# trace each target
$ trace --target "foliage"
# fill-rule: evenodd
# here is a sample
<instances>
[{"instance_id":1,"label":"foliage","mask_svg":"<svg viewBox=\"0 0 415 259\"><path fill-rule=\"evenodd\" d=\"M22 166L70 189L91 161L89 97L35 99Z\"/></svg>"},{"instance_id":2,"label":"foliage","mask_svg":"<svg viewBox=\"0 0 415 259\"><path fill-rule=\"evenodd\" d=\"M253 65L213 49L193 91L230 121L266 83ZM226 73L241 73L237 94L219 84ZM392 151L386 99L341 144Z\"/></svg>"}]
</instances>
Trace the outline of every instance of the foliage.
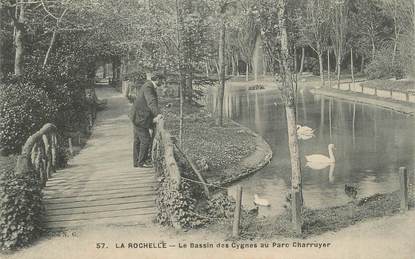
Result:
<instances>
[{"instance_id":1,"label":"foliage","mask_svg":"<svg viewBox=\"0 0 415 259\"><path fill-rule=\"evenodd\" d=\"M393 193L379 194L379 193L366 197L354 202L350 202L344 205L320 209L303 208L302 215L303 224L301 237L306 238L322 234L331 231L337 231L355 224L376 218L395 215L399 212L400 200L398 192L391 192ZM299 238L293 231L291 220L291 214L289 210L285 210L283 213L275 217L264 219L252 219L245 229L243 229L242 237L247 238L269 239L278 237ZM413 208L415 204L414 198L410 195L409 200L409 207Z\"/></svg>"},{"instance_id":2,"label":"foliage","mask_svg":"<svg viewBox=\"0 0 415 259\"><path fill-rule=\"evenodd\" d=\"M192 228L201 226L206 223L205 221L201 216L196 213L196 207L199 200L202 199L199 186L183 179L178 188L176 181L170 177L166 171L166 164L164 156L161 150L165 147L161 146L158 152L156 160L156 168L162 172L160 177L159 184L157 191L156 204L158 209L156 219L159 224L184 228ZM185 170L190 170L184 167L184 162L179 163L181 176L189 177Z\"/></svg>"},{"instance_id":3,"label":"foliage","mask_svg":"<svg viewBox=\"0 0 415 259\"><path fill-rule=\"evenodd\" d=\"M207 206L206 209L206 213L211 220L213 221L220 220L229 219L233 218L236 204L235 200L226 194L222 193L218 193L220 194L215 194L215 196L208 200Z\"/></svg>"},{"instance_id":4,"label":"foliage","mask_svg":"<svg viewBox=\"0 0 415 259\"><path fill-rule=\"evenodd\" d=\"M205 177L218 176L220 169L227 168L240 162L245 157L251 154L255 149L255 138L247 132L240 128L230 123L226 123L223 128L216 126L215 120L211 114L202 108L188 104L187 103L184 107L184 131L186 135L183 139L182 147L184 152L194 161L199 161L205 158L209 163L209 170L203 173ZM178 100L168 99L162 99L160 103L163 107L162 112L166 119L166 127L174 136L178 136L179 130L179 107ZM170 107L165 106L170 102ZM198 142L198 146L193 144ZM227 177L222 174L221 177Z\"/></svg>"},{"instance_id":5,"label":"foliage","mask_svg":"<svg viewBox=\"0 0 415 259\"><path fill-rule=\"evenodd\" d=\"M377 3L375 0L356 0L350 14L352 22L351 25L351 35L354 39L353 45L361 55L366 55L370 54L371 58L376 54L376 50L381 42L391 31L388 24L388 18Z\"/></svg>"},{"instance_id":6,"label":"foliage","mask_svg":"<svg viewBox=\"0 0 415 259\"><path fill-rule=\"evenodd\" d=\"M280 43L278 39L279 32L278 27L278 9L276 1L270 0L262 0L258 3L257 10L260 24L261 32L267 56L271 61L273 72L278 71L279 67L280 56L279 55Z\"/></svg>"},{"instance_id":7,"label":"foliage","mask_svg":"<svg viewBox=\"0 0 415 259\"><path fill-rule=\"evenodd\" d=\"M402 62L395 62L395 65L391 63L393 53L390 48L386 47L380 49L375 56L375 59L369 64L365 70L365 72L368 76L369 79L374 79L387 78L394 77L398 79L402 78L405 73L404 68L402 65Z\"/></svg>"},{"instance_id":8,"label":"foliage","mask_svg":"<svg viewBox=\"0 0 415 259\"><path fill-rule=\"evenodd\" d=\"M43 212L43 208L41 204L42 194L38 178L32 173L25 175L16 175L11 171L1 173L0 186L0 249L12 249L24 246L28 244L36 238L41 233L41 217Z\"/></svg>"},{"instance_id":9,"label":"foliage","mask_svg":"<svg viewBox=\"0 0 415 259\"><path fill-rule=\"evenodd\" d=\"M158 209L156 219L161 225L178 226L182 228L190 228L199 227L205 224L205 220L196 213L196 200L193 196L192 191L192 187L190 183L185 181L180 184L180 191L175 188L176 183L167 177L163 177L160 183L156 200L157 207Z\"/></svg>"},{"instance_id":10,"label":"foliage","mask_svg":"<svg viewBox=\"0 0 415 259\"><path fill-rule=\"evenodd\" d=\"M31 84L20 82L12 83L0 86L0 142L6 153L15 153L19 152L22 146L28 137L42 127L45 123L53 121L56 117L58 108L55 103L50 100L46 91Z\"/></svg>"},{"instance_id":11,"label":"foliage","mask_svg":"<svg viewBox=\"0 0 415 259\"><path fill-rule=\"evenodd\" d=\"M304 61L304 70L306 71L310 71L314 74L312 75L319 75L320 71L319 70L319 62L317 58L313 57L306 57Z\"/></svg>"},{"instance_id":12,"label":"foliage","mask_svg":"<svg viewBox=\"0 0 415 259\"><path fill-rule=\"evenodd\" d=\"M329 40L330 24L330 15L332 10L330 10L330 1L325 0L321 1L315 0L307 0L305 6L304 13L299 21L298 21L300 29L301 35L302 40L312 48L314 52L318 55L325 49L327 45Z\"/></svg>"}]
</instances>

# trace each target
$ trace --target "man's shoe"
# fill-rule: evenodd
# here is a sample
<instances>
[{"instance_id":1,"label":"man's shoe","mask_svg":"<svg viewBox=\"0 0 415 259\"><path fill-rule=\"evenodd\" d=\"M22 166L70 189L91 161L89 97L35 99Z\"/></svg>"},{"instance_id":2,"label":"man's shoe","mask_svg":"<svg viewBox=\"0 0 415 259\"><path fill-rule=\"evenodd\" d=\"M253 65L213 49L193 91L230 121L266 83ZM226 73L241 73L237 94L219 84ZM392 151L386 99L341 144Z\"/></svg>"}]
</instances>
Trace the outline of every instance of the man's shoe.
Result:
<instances>
[{"instance_id":1,"label":"man's shoe","mask_svg":"<svg viewBox=\"0 0 415 259\"><path fill-rule=\"evenodd\" d=\"M153 168L153 165L149 163L144 163L142 164L138 164L138 167L141 168Z\"/></svg>"}]
</instances>

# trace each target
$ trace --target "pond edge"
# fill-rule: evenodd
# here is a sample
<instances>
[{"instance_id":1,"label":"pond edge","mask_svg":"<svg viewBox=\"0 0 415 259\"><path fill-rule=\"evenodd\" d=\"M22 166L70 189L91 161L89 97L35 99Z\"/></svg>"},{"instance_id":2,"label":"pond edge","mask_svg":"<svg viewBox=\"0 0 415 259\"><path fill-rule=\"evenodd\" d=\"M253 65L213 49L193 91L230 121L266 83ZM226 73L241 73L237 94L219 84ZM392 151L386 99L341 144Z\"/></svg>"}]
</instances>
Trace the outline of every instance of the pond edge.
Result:
<instances>
[{"instance_id":1,"label":"pond edge","mask_svg":"<svg viewBox=\"0 0 415 259\"><path fill-rule=\"evenodd\" d=\"M229 177L224 180L220 181L212 181L211 183L222 187L231 185L232 184L254 174L269 164L272 159L273 153L270 146L263 137L249 128L240 124L233 120L230 120L231 123L245 131L254 137L256 143L255 147L255 151L248 156L244 158L239 162L226 168L219 170L224 174L229 175ZM239 174L234 172L239 171Z\"/></svg>"},{"instance_id":2,"label":"pond edge","mask_svg":"<svg viewBox=\"0 0 415 259\"><path fill-rule=\"evenodd\" d=\"M362 94L347 92L341 90L333 89L320 89L322 88L316 89L316 88L309 91L313 94L320 95L330 97L338 98L347 101L360 103L368 105L372 105L377 106L381 108L387 109L403 113L413 116L415 115L415 107L409 106L396 101L392 101L387 99L378 97L378 98L371 97L367 96L362 96Z\"/></svg>"}]
</instances>

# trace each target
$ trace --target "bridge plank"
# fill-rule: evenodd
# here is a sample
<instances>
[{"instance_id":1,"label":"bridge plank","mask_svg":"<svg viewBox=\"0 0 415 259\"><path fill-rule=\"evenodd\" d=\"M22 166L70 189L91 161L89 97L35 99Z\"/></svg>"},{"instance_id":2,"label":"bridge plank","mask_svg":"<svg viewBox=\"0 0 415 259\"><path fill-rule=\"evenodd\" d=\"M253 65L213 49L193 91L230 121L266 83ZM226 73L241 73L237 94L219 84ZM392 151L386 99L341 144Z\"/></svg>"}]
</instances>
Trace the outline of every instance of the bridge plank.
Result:
<instances>
[{"instance_id":1,"label":"bridge plank","mask_svg":"<svg viewBox=\"0 0 415 259\"><path fill-rule=\"evenodd\" d=\"M88 182L92 184L97 183L101 184L110 183L120 183L128 181L133 182L139 182L142 180L153 180L154 182L154 176L148 175L147 176L143 175L144 176L129 176L117 177L101 179L97 178L89 178L85 177L81 178L66 179L62 179L51 182L48 182L46 186L63 186L77 184L81 184L85 182Z\"/></svg>"},{"instance_id":2,"label":"bridge plank","mask_svg":"<svg viewBox=\"0 0 415 259\"><path fill-rule=\"evenodd\" d=\"M157 181L154 169L133 168L132 163L132 150L133 130L129 119L127 115L130 107L126 99L112 88L103 86L95 90L99 98L108 100L107 109L98 114L93 133L84 148L73 158L69 162L69 167L58 171L53 174L43 190L46 215L43 226L48 229L86 227L98 224L111 225L135 225L150 223L156 213L156 207L155 202Z\"/></svg>"},{"instance_id":3,"label":"bridge plank","mask_svg":"<svg viewBox=\"0 0 415 259\"><path fill-rule=\"evenodd\" d=\"M83 214L58 215L47 215L46 220L46 222L67 221L78 220L85 220L105 218L115 217L119 217L131 215L141 215L151 213L155 213L155 207L150 207L146 208L140 207L138 206L137 208L133 208L126 211L119 210L117 211L92 212Z\"/></svg>"},{"instance_id":4,"label":"bridge plank","mask_svg":"<svg viewBox=\"0 0 415 259\"><path fill-rule=\"evenodd\" d=\"M147 213L142 213L134 215L126 215L118 217L111 217L95 219L81 220L64 221L52 222L46 222L44 228L52 230L65 229L72 228L70 229L76 228L89 227L97 225L115 225L119 226L140 225L145 225L149 224L154 217L156 212L149 212Z\"/></svg>"},{"instance_id":5,"label":"bridge plank","mask_svg":"<svg viewBox=\"0 0 415 259\"><path fill-rule=\"evenodd\" d=\"M96 183L91 184L88 182L82 183L84 184L78 183L77 183L73 185L68 185L64 186L60 185L55 186L51 186L47 189L50 191L55 191L59 192L66 191L72 191L93 190L97 190L97 191L105 189L112 189L120 187L131 187L136 186L137 188L145 186L155 186L156 182L154 180L150 179L144 179L139 182L126 182L115 184L111 183L99 185L94 184Z\"/></svg>"},{"instance_id":6,"label":"bridge plank","mask_svg":"<svg viewBox=\"0 0 415 259\"><path fill-rule=\"evenodd\" d=\"M65 176L64 174L54 175L48 182L52 183L62 181L69 181L81 179L96 180L105 180L109 179L109 180L125 178L133 178L150 177L155 177L155 173L147 173L143 172L137 173L125 172L115 173L117 174L111 173L105 173L101 172L100 175L98 175L91 173L83 172L85 173L72 173L68 172L68 175Z\"/></svg>"},{"instance_id":7,"label":"bridge plank","mask_svg":"<svg viewBox=\"0 0 415 259\"><path fill-rule=\"evenodd\" d=\"M67 203L80 203L85 202L83 203L91 204L95 201L103 201L105 204L105 201L110 202L108 201L115 200L122 201L122 199L133 198L137 199L137 201L139 197L149 197L154 199L155 192L150 190L146 190L141 192L134 191L111 194L93 195L88 196L68 197L63 198L49 199L43 203L49 206L52 205L58 206L62 206Z\"/></svg>"},{"instance_id":8,"label":"bridge plank","mask_svg":"<svg viewBox=\"0 0 415 259\"><path fill-rule=\"evenodd\" d=\"M155 208L155 204L154 200L143 200L139 202L136 200L130 200L128 203L126 198L113 204L102 204L93 206L89 204L86 206L81 206L77 207L75 206L64 208L55 208L51 205L49 209L48 217L53 216L75 215L76 214L86 214L91 213L124 211L131 210L139 208Z\"/></svg>"},{"instance_id":9,"label":"bridge plank","mask_svg":"<svg viewBox=\"0 0 415 259\"><path fill-rule=\"evenodd\" d=\"M126 193L136 193L155 192L155 188L152 186L147 186L139 188L133 186L133 187L120 188L114 189L104 189L100 191L92 191L88 190L81 193L77 192L52 192L44 193L44 198L49 200L60 199L74 198L79 197L93 196L112 195Z\"/></svg>"}]
</instances>

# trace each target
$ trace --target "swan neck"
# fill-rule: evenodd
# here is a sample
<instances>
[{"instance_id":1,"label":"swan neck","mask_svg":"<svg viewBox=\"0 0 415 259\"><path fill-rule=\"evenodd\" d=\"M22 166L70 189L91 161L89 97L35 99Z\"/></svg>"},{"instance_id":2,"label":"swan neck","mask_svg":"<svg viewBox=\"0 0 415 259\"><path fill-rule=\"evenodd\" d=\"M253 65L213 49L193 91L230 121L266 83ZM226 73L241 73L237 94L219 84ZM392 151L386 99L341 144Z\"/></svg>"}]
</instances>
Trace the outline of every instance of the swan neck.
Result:
<instances>
[{"instance_id":1,"label":"swan neck","mask_svg":"<svg viewBox=\"0 0 415 259\"><path fill-rule=\"evenodd\" d=\"M331 145L328 151L329 151L329 157L331 162L335 162L335 159L333 151L333 147Z\"/></svg>"}]
</instances>

